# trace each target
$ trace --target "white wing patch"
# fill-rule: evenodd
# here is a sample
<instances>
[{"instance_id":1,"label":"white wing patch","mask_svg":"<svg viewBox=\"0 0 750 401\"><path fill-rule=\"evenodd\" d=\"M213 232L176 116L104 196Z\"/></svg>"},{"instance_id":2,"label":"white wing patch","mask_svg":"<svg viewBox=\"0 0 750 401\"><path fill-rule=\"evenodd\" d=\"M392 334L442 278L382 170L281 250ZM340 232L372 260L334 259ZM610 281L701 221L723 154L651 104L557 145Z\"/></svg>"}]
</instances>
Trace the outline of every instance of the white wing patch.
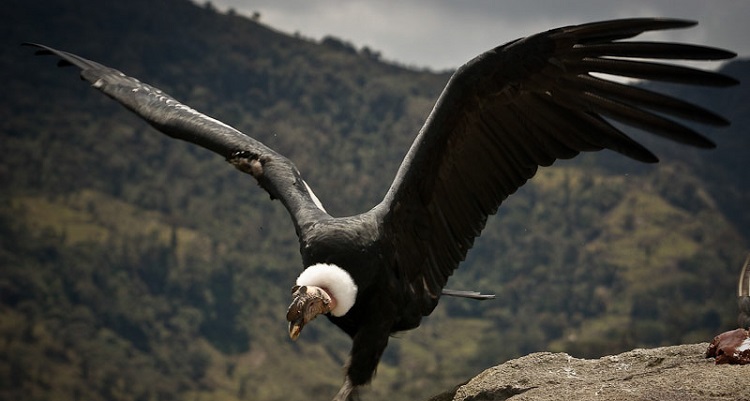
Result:
<instances>
[{"instance_id":1,"label":"white wing patch","mask_svg":"<svg viewBox=\"0 0 750 401\"><path fill-rule=\"evenodd\" d=\"M303 182L307 191L315 204L320 210L327 213L327 212L320 201L306 182L303 179Z\"/></svg>"}]
</instances>

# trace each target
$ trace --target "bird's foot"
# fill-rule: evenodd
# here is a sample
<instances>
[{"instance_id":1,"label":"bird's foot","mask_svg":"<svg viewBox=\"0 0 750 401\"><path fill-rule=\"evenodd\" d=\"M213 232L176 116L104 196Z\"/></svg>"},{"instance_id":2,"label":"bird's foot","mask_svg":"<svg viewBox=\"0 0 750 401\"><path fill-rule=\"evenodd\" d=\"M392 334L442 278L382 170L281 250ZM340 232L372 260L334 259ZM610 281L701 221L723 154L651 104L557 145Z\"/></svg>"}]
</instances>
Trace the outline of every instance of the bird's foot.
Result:
<instances>
[{"instance_id":1,"label":"bird's foot","mask_svg":"<svg viewBox=\"0 0 750 401\"><path fill-rule=\"evenodd\" d=\"M347 376L342 386L339 391L333 399L333 401L355 401L359 400L357 386L354 386L351 381Z\"/></svg>"}]
</instances>

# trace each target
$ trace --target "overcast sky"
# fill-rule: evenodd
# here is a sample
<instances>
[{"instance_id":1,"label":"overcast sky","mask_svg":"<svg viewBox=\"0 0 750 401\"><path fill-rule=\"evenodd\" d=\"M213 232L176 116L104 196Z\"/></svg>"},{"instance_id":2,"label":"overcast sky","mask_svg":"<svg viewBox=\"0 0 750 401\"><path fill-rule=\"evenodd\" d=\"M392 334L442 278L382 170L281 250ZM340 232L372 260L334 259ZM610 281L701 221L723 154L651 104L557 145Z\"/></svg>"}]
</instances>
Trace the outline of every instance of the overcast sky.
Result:
<instances>
[{"instance_id":1,"label":"overcast sky","mask_svg":"<svg viewBox=\"0 0 750 401\"><path fill-rule=\"evenodd\" d=\"M220 10L231 8L242 14L260 13L260 21L278 30L291 34L297 32L306 37L317 39L330 35L351 42L358 48L366 46L381 53L384 59L418 67L428 67L436 70L455 68L483 51L516 38L543 31L555 27L598 20L639 16L654 16L686 18L699 21L699 27L678 31L655 38L688 41L731 49L742 56L750 57L750 0L573 0L559 1L523 0L503 1L489 0L210 0Z\"/></svg>"}]
</instances>

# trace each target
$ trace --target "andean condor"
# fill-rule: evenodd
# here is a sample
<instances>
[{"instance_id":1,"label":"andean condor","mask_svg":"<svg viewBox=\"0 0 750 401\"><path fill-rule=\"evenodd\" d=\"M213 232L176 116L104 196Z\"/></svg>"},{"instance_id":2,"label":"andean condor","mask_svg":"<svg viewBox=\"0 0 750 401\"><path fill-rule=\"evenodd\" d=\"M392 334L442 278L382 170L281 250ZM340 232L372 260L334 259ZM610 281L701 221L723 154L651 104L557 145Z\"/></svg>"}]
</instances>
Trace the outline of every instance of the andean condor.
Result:
<instances>
[{"instance_id":1,"label":"andean condor","mask_svg":"<svg viewBox=\"0 0 750 401\"><path fill-rule=\"evenodd\" d=\"M703 148L715 147L711 141L667 116L715 126L729 125L726 119L701 107L642 88L607 79L606 75L719 87L736 85L735 79L713 72L653 62L644 59L722 60L736 55L721 49L675 43L623 41L645 32L694 26L694 22L671 19L639 18L607 21L564 27L520 39L487 51L460 67L452 76L403 161L383 201L367 212L349 217L333 217L328 214L292 162L256 140L223 123L198 112L156 89L116 70L78 56L33 43L39 54L53 54L61 58L60 65L75 65L81 69L81 77L167 135L196 144L218 153L240 170L253 176L272 198L280 200L291 215L298 237L304 269L292 290L293 301L288 310L289 335L295 340L304 326L322 313L354 340L343 385L333 400L353 400L358 388L371 380L391 333L415 328L436 306L447 281L479 236L489 216L495 213L501 202L535 174L539 166L549 166L557 159L569 159L584 151L613 150L638 161L653 163L659 159L609 121L615 121L685 144Z\"/></svg>"}]
</instances>

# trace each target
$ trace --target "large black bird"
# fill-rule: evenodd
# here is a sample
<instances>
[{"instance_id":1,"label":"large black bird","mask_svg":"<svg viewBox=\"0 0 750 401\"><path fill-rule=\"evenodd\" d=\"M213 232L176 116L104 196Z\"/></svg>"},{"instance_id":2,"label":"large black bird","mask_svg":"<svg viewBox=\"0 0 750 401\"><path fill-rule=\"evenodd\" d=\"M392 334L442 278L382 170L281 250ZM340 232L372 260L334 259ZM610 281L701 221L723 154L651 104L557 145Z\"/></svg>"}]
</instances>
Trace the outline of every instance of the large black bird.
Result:
<instances>
[{"instance_id":1,"label":"large black bird","mask_svg":"<svg viewBox=\"0 0 750 401\"><path fill-rule=\"evenodd\" d=\"M59 56L61 65L79 66L82 78L140 116L164 134L197 144L221 155L236 168L253 176L272 198L280 200L291 215L299 240L304 269L292 291L293 301L287 313L290 334L295 340L306 323L323 313L354 340L344 382L334 401L353 399L359 386L369 383L392 333L415 328L436 307L447 281L479 236L489 215L494 214L503 200L536 174L538 166L549 166L557 159L570 159L583 151L612 150L639 161L652 163L658 160L650 151L630 138L609 121L619 122L685 144L703 148L715 147L711 141L667 116L715 126L729 125L725 119L708 110L665 95L605 78L604 74L641 79L721 87L737 84L736 80L718 73L647 61L643 59L721 60L736 56L732 52L701 46L671 43L623 41L645 32L694 26L694 21L643 18L607 21L560 28L520 39L487 51L460 67L453 75L406 156L382 202L365 213L349 217L335 218L327 213L292 162L256 140L223 123L199 113L162 92L116 70L63 51L36 44L39 53ZM460 292L451 295L473 295Z\"/></svg>"}]
</instances>

